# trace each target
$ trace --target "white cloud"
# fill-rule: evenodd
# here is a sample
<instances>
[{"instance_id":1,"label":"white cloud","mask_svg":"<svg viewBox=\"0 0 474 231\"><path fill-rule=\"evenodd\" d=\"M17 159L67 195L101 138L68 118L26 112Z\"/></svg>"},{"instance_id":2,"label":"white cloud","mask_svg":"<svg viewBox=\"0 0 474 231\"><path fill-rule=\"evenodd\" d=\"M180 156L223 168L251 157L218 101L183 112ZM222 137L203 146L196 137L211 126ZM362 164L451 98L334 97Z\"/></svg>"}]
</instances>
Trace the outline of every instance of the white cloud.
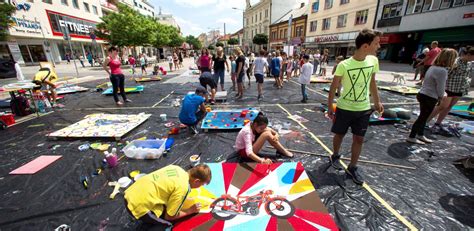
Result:
<instances>
[{"instance_id":1,"label":"white cloud","mask_svg":"<svg viewBox=\"0 0 474 231\"><path fill-rule=\"evenodd\" d=\"M173 16L180 27L183 34L186 35L192 34L193 35L200 34L200 33L205 31L200 25L187 20L177 16Z\"/></svg>"},{"instance_id":2,"label":"white cloud","mask_svg":"<svg viewBox=\"0 0 474 231\"><path fill-rule=\"evenodd\" d=\"M196 7L200 7L208 5L217 3L217 0L174 0L176 3L185 7L191 7L195 8Z\"/></svg>"},{"instance_id":3,"label":"white cloud","mask_svg":"<svg viewBox=\"0 0 474 231\"><path fill-rule=\"evenodd\" d=\"M240 22L233 18L228 17L222 18L221 18L215 21L218 23L223 23L235 25L236 25L242 22Z\"/></svg>"}]
</instances>

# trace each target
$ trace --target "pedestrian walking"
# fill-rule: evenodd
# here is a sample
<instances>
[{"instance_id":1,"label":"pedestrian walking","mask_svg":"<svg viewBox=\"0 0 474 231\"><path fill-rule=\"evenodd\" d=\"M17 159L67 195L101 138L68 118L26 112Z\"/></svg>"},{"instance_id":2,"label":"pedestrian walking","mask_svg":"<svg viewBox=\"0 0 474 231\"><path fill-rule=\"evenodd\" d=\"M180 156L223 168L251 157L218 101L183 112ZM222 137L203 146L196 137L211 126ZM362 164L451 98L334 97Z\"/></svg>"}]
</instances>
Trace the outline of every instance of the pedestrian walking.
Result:
<instances>
[{"instance_id":1,"label":"pedestrian walking","mask_svg":"<svg viewBox=\"0 0 474 231\"><path fill-rule=\"evenodd\" d=\"M263 97L263 87L265 72L269 72L269 67L267 60L265 56L266 51L262 49L259 53L258 57L255 59L253 67L253 73L255 73L255 76L257 84L257 89L258 93L257 100L261 100Z\"/></svg>"},{"instance_id":2,"label":"pedestrian walking","mask_svg":"<svg viewBox=\"0 0 474 231\"><path fill-rule=\"evenodd\" d=\"M209 51L207 48L205 48L201 50L201 55L198 60L198 65L201 73L204 72L209 71L210 73L210 66L212 57L210 56Z\"/></svg>"},{"instance_id":3,"label":"pedestrian walking","mask_svg":"<svg viewBox=\"0 0 474 231\"><path fill-rule=\"evenodd\" d=\"M135 58L131 55L129 55L128 58L128 62L131 67L132 73L133 77L134 76L136 72L135 68L136 66L136 62Z\"/></svg>"},{"instance_id":4,"label":"pedestrian walking","mask_svg":"<svg viewBox=\"0 0 474 231\"><path fill-rule=\"evenodd\" d=\"M326 75L326 69L328 65L329 54L328 49L324 49L323 54L322 56L321 54L321 74L324 78Z\"/></svg>"},{"instance_id":5,"label":"pedestrian walking","mask_svg":"<svg viewBox=\"0 0 474 231\"><path fill-rule=\"evenodd\" d=\"M214 73L214 80L217 85L220 81L221 91L224 91L224 84L225 70L227 69L228 72L230 72L230 69L227 61L227 57L225 55L222 47L217 47L216 51L216 55L213 56L211 61L212 61Z\"/></svg>"},{"instance_id":6,"label":"pedestrian walking","mask_svg":"<svg viewBox=\"0 0 474 231\"><path fill-rule=\"evenodd\" d=\"M302 97L303 97L301 101L303 103L307 103L308 97L308 96L306 92L306 85L309 85L311 80L311 78L313 71L313 66L309 61L309 55L304 55L303 57L304 63L302 67L301 68L301 73L299 77L299 81L301 85Z\"/></svg>"},{"instance_id":7,"label":"pedestrian walking","mask_svg":"<svg viewBox=\"0 0 474 231\"><path fill-rule=\"evenodd\" d=\"M421 81L416 85L421 85L426 73L430 67L433 63L436 58L441 51L441 50L438 46L438 41L433 41L431 44L431 50L428 52L423 60L422 64L418 64L424 66L423 69L420 79Z\"/></svg>"},{"instance_id":8,"label":"pedestrian walking","mask_svg":"<svg viewBox=\"0 0 474 231\"><path fill-rule=\"evenodd\" d=\"M146 68L147 64L146 60L145 55L143 52L140 57L140 61L141 71L142 76L147 75L147 73Z\"/></svg>"},{"instance_id":9,"label":"pedestrian walking","mask_svg":"<svg viewBox=\"0 0 474 231\"><path fill-rule=\"evenodd\" d=\"M318 49L313 55L313 75L315 75L317 73L318 67L320 63L321 53L320 55L320 50Z\"/></svg>"},{"instance_id":10,"label":"pedestrian walking","mask_svg":"<svg viewBox=\"0 0 474 231\"><path fill-rule=\"evenodd\" d=\"M112 85L113 91L113 96L115 101L117 105L123 105L123 103L119 100L118 95L119 90L124 102L132 102L126 96L124 84L125 78L121 68L121 62L118 56L118 47L113 46L108 49L108 56L103 63L103 67L105 71L109 74Z\"/></svg>"},{"instance_id":11,"label":"pedestrian walking","mask_svg":"<svg viewBox=\"0 0 474 231\"><path fill-rule=\"evenodd\" d=\"M275 57L272 59L271 64L271 73L275 80L275 82L274 86L275 86L279 89L283 88L282 87L282 84L280 80L280 76L281 64L282 61L279 50L275 52Z\"/></svg>"},{"instance_id":12,"label":"pedestrian walking","mask_svg":"<svg viewBox=\"0 0 474 231\"><path fill-rule=\"evenodd\" d=\"M67 64L70 64L70 59L71 59L69 51L67 54L66 52L65 58L67 62Z\"/></svg>"},{"instance_id":13,"label":"pedestrian walking","mask_svg":"<svg viewBox=\"0 0 474 231\"><path fill-rule=\"evenodd\" d=\"M178 52L178 59L179 65L180 67L184 67L183 64L183 56L182 52Z\"/></svg>"},{"instance_id":14,"label":"pedestrian walking","mask_svg":"<svg viewBox=\"0 0 474 231\"><path fill-rule=\"evenodd\" d=\"M248 57L248 65L246 73L249 81L248 84L249 88L251 85L251 77L253 74L253 67L255 59L255 57L254 53L250 53L250 55Z\"/></svg>"},{"instance_id":15,"label":"pedestrian walking","mask_svg":"<svg viewBox=\"0 0 474 231\"><path fill-rule=\"evenodd\" d=\"M171 72L173 68L173 57L170 52L167 57L167 59L169 66L169 71Z\"/></svg>"},{"instance_id":16,"label":"pedestrian walking","mask_svg":"<svg viewBox=\"0 0 474 231\"><path fill-rule=\"evenodd\" d=\"M180 68L179 65L179 58L176 52L174 52L173 55L173 64L175 68L175 70L179 69Z\"/></svg>"},{"instance_id":17,"label":"pedestrian walking","mask_svg":"<svg viewBox=\"0 0 474 231\"><path fill-rule=\"evenodd\" d=\"M453 67L457 57L457 51L450 48L446 48L441 51L427 71L421 88L417 95L417 99L420 105L420 113L417 119L412 126L410 134L406 141L410 143L421 144L431 143L434 141L424 136L424 132L426 124L436 105L439 104L445 94L446 81L448 77L448 70Z\"/></svg>"},{"instance_id":18,"label":"pedestrian walking","mask_svg":"<svg viewBox=\"0 0 474 231\"><path fill-rule=\"evenodd\" d=\"M93 57L92 53L88 52L86 53L86 57L88 61L91 66L92 68L93 66Z\"/></svg>"},{"instance_id":19,"label":"pedestrian walking","mask_svg":"<svg viewBox=\"0 0 474 231\"><path fill-rule=\"evenodd\" d=\"M235 99L242 99L243 95L243 81L245 74L244 68L245 62L245 57L242 51L239 47L238 47L234 49L234 55L238 57L236 60L237 70L237 74L236 72L237 77L237 81L238 92L235 97L237 98Z\"/></svg>"},{"instance_id":20,"label":"pedestrian walking","mask_svg":"<svg viewBox=\"0 0 474 231\"><path fill-rule=\"evenodd\" d=\"M85 67L84 62L84 56L80 55L78 57L80 63L83 68Z\"/></svg>"}]
</instances>

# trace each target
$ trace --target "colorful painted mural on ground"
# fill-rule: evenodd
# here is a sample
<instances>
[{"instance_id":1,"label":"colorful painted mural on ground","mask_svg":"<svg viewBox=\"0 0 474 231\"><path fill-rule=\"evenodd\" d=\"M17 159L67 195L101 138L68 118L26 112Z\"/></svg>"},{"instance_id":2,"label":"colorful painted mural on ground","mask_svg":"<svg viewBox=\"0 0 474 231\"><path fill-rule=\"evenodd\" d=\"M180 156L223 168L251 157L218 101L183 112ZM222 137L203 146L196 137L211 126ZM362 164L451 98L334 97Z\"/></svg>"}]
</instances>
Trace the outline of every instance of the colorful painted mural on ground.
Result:
<instances>
[{"instance_id":1,"label":"colorful painted mural on ground","mask_svg":"<svg viewBox=\"0 0 474 231\"><path fill-rule=\"evenodd\" d=\"M244 127L248 123L254 120L257 115L258 115L258 111L252 108L247 109L233 110L215 110L208 112L202 122L201 129L205 130L214 129L240 129Z\"/></svg>"},{"instance_id":2,"label":"colorful painted mural on ground","mask_svg":"<svg viewBox=\"0 0 474 231\"><path fill-rule=\"evenodd\" d=\"M201 213L175 225L173 230L308 230L339 230L333 219L321 201L304 168L300 162L287 162L285 163L275 163L270 165L251 163L212 163L208 164L212 172L212 179L210 184L197 189L193 189L184 204L183 210L197 202L202 204Z\"/></svg>"}]
</instances>

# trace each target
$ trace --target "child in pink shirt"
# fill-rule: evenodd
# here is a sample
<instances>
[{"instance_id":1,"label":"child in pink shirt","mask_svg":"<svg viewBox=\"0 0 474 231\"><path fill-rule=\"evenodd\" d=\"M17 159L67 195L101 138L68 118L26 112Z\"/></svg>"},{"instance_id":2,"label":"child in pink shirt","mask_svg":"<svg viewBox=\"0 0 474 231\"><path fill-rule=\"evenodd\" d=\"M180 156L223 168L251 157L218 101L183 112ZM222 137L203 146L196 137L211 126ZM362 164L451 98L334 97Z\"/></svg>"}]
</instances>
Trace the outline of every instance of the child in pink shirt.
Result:
<instances>
[{"instance_id":1,"label":"child in pink shirt","mask_svg":"<svg viewBox=\"0 0 474 231\"><path fill-rule=\"evenodd\" d=\"M272 129L267 127L268 123L268 118L264 116L262 112L259 112L253 122L248 124L243 128L241 130L237 136L234 148L238 151L239 155L243 158L248 158L259 163L266 164L270 164L273 162L269 159L258 156L258 153L262 148L266 141L267 141L281 154L288 157L293 157L293 154L284 148L279 141L279 136L277 132Z\"/></svg>"}]
</instances>

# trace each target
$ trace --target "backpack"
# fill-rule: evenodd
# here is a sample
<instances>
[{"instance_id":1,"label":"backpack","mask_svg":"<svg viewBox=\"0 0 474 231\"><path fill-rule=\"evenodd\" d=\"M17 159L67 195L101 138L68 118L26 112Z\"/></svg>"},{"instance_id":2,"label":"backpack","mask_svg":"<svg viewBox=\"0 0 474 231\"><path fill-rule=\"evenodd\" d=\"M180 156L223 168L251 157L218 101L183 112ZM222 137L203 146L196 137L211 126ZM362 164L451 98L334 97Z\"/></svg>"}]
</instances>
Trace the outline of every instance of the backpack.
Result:
<instances>
[{"instance_id":1,"label":"backpack","mask_svg":"<svg viewBox=\"0 0 474 231\"><path fill-rule=\"evenodd\" d=\"M10 107L13 113L18 116L25 116L31 114L29 101L28 101L26 97L22 96L18 96L13 99L12 99L10 103Z\"/></svg>"}]
</instances>

